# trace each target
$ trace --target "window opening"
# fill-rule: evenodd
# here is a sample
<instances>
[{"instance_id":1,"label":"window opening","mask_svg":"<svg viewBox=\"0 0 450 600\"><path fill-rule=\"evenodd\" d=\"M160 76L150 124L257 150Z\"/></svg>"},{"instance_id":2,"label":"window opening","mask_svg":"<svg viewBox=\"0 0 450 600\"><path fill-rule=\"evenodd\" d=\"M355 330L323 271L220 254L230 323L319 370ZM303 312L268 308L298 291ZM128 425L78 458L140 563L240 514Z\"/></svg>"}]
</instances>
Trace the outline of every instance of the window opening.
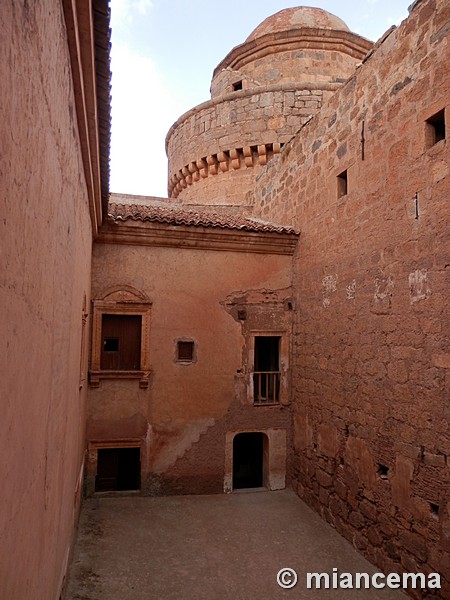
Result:
<instances>
[{"instance_id":1,"label":"window opening","mask_svg":"<svg viewBox=\"0 0 450 600\"><path fill-rule=\"evenodd\" d=\"M378 465L378 475L379 475L381 479L388 479L389 467L380 463Z\"/></svg>"},{"instance_id":2,"label":"window opening","mask_svg":"<svg viewBox=\"0 0 450 600\"><path fill-rule=\"evenodd\" d=\"M263 467L264 445L264 434L261 432L248 432L237 434L233 440L233 489L258 488L263 486Z\"/></svg>"},{"instance_id":3,"label":"window opening","mask_svg":"<svg viewBox=\"0 0 450 600\"><path fill-rule=\"evenodd\" d=\"M261 405L278 403L280 394L280 336L255 336L253 384L254 382L254 404Z\"/></svg>"},{"instance_id":4,"label":"window opening","mask_svg":"<svg viewBox=\"0 0 450 600\"><path fill-rule=\"evenodd\" d=\"M337 197L340 198L348 194L348 183L347 170L346 170L341 173L341 174L337 176Z\"/></svg>"},{"instance_id":5,"label":"window opening","mask_svg":"<svg viewBox=\"0 0 450 600\"><path fill-rule=\"evenodd\" d=\"M232 84L233 90L234 91L239 91L243 89L243 81L241 80Z\"/></svg>"},{"instance_id":6,"label":"window opening","mask_svg":"<svg viewBox=\"0 0 450 600\"><path fill-rule=\"evenodd\" d=\"M119 350L119 338L105 338L104 341L104 348L103 348L105 352L118 352Z\"/></svg>"},{"instance_id":7,"label":"window opening","mask_svg":"<svg viewBox=\"0 0 450 600\"><path fill-rule=\"evenodd\" d=\"M142 317L137 315L102 314L102 338L101 369L108 370L140 370L141 342L141 337Z\"/></svg>"},{"instance_id":8,"label":"window opening","mask_svg":"<svg viewBox=\"0 0 450 600\"><path fill-rule=\"evenodd\" d=\"M177 346L177 360L181 362L192 362L194 358L194 341L178 341Z\"/></svg>"},{"instance_id":9,"label":"window opening","mask_svg":"<svg viewBox=\"0 0 450 600\"><path fill-rule=\"evenodd\" d=\"M427 125L427 144L429 148L434 145L440 141L446 139L445 120L445 110L443 109L431 117L426 121Z\"/></svg>"},{"instance_id":10,"label":"window opening","mask_svg":"<svg viewBox=\"0 0 450 600\"><path fill-rule=\"evenodd\" d=\"M439 505L435 503L430 502L430 510L433 517L438 520L439 518Z\"/></svg>"},{"instance_id":11,"label":"window opening","mask_svg":"<svg viewBox=\"0 0 450 600\"><path fill-rule=\"evenodd\" d=\"M140 487L140 448L110 448L106 449L99 449L97 459L97 471L95 487L95 491L99 492L112 491L125 491L138 490Z\"/></svg>"}]
</instances>

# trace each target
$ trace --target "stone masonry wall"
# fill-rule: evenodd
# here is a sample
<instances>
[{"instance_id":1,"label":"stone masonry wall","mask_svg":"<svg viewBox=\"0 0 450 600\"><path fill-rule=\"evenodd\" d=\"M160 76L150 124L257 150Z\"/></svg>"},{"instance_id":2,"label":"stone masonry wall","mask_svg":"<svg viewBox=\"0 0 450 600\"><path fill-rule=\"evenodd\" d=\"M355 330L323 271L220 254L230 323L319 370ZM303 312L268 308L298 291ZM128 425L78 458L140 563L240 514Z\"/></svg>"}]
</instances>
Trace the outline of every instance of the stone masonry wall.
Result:
<instances>
[{"instance_id":1,"label":"stone masonry wall","mask_svg":"<svg viewBox=\"0 0 450 600\"><path fill-rule=\"evenodd\" d=\"M272 53L268 56L251 62L242 69L246 75L257 81L261 81L274 84L279 83L303 83L311 86L331 83L340 83L354 72L356 62L360 59L342 52L343 48L337 43L333 49L332 44L323 48L314 48L314 44L307 45L303 48L284 52Z\"/></svg>"},{"instance_id":2,"label":"stone masonry wall","mask_svg":"<svg viewBox=\"0 0 450 600\"><path fill-rule=\"evenodd\" d=\"M85 399L87 382L81 380L87 369L87 361L80 367L82 340L83 303L89 311L91 247L91 230L87 194L78 137L67 40L61 1L35 0L28 2L5 0L1 5L2 43L0 48L1 106L0 133L1 152L0 167L2 182L0 232L1 261L0 272L0 341L1 456L0 477L2 483L0 521L0 598L7 600L58 599L65 573L82 489L82 466L84 459ZM87 345L89 335L86 329L84 338Z\"/></svg>"},{"instance_id":3,"label":"stone masonry wall","mask_svg":"<svg viewBox=\"0 0 450 600\"><path fill-rule=\"evenodd\" d=\"M309 117L317 112L334 91L353 73L356 65L372 47L372 43L350 32L306 28L261 36L234 48L216 68L211 85L212 100L196 107L184 115L171 127L166 140L166 148L169 161L168 195L185 201L212 204L242 204L246 194L252 187L261 167L292 137ZM238 81L241 87L237 91L234 86Z\"/></svg>"},{"instance_id":4,"label":"stone masonry wall","mask_svg":"<svg viewBox=\"0 0 450 600\"><path fill-rule=\"evenodd\" d=\"M450 416L449 407L450 369L449 315L448 311L450 255L449 208L450 64L450 6L446 0L430 0L416 3L408 20L389 34L357 72L262 172L253 198L261 217L293 224L301 230L298 253L294 260L295 325L293 366L294 434L294 486L298 493L357 548L385 571L436 571L442 575L442 590L429 593L442 598L450 598ZM446 138L434 144L428 119L445 110ZM417 590L410 592L417 599L428 595Z\"/></svg>"},{"instance_id":5,"label":"stone masonry wall","mask_svg":"<svg viewBox=\"0 0 450 600\"><path fill-rule=\"evenodd\" d=\"M291 138L305 121L321 107L324 96L330 96L336 85L315 90L307 89L295 90L291 85L281 86L267 86L254 91L239 91L202 104L183 115L171 129L167 137L167 152L169 159L169 196L188 202L212 204L239 204L253 185L259 166L266 164L273 153L279 152L280 146ZM232 175L233 171L239 171L237 177ZM232 176L234 185L229 184Z\"/></svg>"},{"instance_id":6,"label":"stone masonry wall","mask_svg":"<svg viewBox=\"0 0 450 600\"><path fill-rule=\"evenodd\" d=\"M277 45L275 36L266 36L264 48L260 51L245 57L242 61L236 59L238 65L231 68L222 68L213 78L211 86L211 94L213 98L232 91L232 84L239 79L243 80L243 87L252 88L267 85L279 85L291 83L297 87L303 85L311 89L320 84L326 84L341 83L353 73L356 63L360 61L366 52L370 50L371 44L368 42L352 54L339 38L334 43L327 38L324 44L316 30L303 30L305 41L299 34L297 43L291 37L289 41L291 48L283 50L286 46L286 39L283 45ZM348 40L350 46L355 39L361 40L361 47L365 41L358 38L353 34L342 32L338 34ZM276 50L266 47L272 40Z\"/></svg>"}]
</instances>

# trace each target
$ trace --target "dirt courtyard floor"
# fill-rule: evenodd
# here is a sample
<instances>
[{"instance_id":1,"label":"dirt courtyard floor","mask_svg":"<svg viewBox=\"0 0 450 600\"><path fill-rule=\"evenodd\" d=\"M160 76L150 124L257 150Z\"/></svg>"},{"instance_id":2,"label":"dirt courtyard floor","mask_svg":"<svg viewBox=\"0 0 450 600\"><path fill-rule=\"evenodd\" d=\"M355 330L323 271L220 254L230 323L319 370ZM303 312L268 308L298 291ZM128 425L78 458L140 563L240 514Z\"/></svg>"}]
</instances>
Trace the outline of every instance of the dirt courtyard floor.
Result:
<instances>
[{"instance_id":1,"label":"dirt courtyard floor","mask_svg":"<svg viewBox=\"0 0 450 600\"><path fill-rule=\"evenodd\" d=\"M332 587L333 567L340 573L376 573L375 569L356 552L353 547L325 523L290 490L277 492L249 492L210 496L184 496L157 498L143 497L105 497L90 499L84 502L65 600L232 600L280 599L289 600L315 598L349 600L399 600L407 598L400 590L382 589L323 589L307 589L307 573L317 572L329 574ZM282 589L277 583L277 573L286 566L296 571L299 580L293 589ZM293 573L286 573L282 578L287 585L293 580Z\"/></svg>"}]
</instances>

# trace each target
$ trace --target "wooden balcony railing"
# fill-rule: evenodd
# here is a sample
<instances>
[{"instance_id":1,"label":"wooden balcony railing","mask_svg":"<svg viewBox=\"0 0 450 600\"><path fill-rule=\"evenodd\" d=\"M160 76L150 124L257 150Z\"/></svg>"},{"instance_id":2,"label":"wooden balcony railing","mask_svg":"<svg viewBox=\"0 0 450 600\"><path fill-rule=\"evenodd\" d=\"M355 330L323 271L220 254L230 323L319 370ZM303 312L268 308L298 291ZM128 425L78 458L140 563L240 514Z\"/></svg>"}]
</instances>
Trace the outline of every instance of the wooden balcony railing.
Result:
<instances>
[{"instance_id":1,"label":"wooden balcony railing","mask_svg":"<svg viewBox=\"0 0 450 600\"><path fill-rule=\"evenodd\" d=\"M254 405L278 404L280 395L280 371L268 371L264 372L253 372L254 396Z\"/></svg>"}]
</instances>

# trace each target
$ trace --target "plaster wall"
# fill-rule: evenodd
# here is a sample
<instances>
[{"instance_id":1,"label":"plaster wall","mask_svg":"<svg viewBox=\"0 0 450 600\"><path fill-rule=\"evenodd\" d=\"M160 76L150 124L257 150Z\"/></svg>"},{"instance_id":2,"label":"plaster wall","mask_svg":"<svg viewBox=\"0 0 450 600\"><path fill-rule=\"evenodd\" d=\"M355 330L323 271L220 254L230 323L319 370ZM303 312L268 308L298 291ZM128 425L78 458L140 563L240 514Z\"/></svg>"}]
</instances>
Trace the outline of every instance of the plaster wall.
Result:
<instances>
[{"instance_id":1,"label":"plaster wall","mask_svg":"<svg viewBox=\"0 0 450 600\"><path fill-rule=\"evenodd\" d=\"M89 307L91 248L91 229L87 196L77 131L67 40L61 3L53 0L38 0L31 2L2 1L0 12L3 42L0 47L1 105L0 133L2 182L0 232L0 323L1 339L0 396L2 409L0 478L2 482L0 569L0 598L28 599L59 598L65 572L80 498L84 446L86 381L80 390L80 372L86 372L87 364L80 369L84 294Z\"/></svg>"},{"instance_id":2,"label":"plaster wall","mask_svg":"<svg viewBox=\"0 0 450 600\"><path fill-rule=\"evenodd\" d=\"M262 172L256 186L254 201L262 217L292 223L303 231L294 263L294 296L297 307L294 326L293 377L294 437L294 486L299 494L383 571L438 571L442 576L442 589L436 597L450 597L450 449L449 414L450 360L448 304L450 251L448 197L450 192L449 163L450 82L449 5L445 0L431 0L417 3L407 21L385 38L359 70ZM426 120L445 108L447 139L432 145ZM348 194L338 198L337 176L347 171Z\"/></svg>"},{"instance_id":3,"label":"plaster wall","mask_svg":"<svg viewBox=\"0 0 450 600\"><path fill-rule=\"evenodd\" d=\"M225 436L227 431L282 428L289 433L290 413L287 400L283 406L254 407L249 393L250 331L282 331L289 343L290 337L291 312L287 309L286 300L290 295L290 256L253 255L249 253L208 251L109 244L96 244L94 248L92 297L96 298L114 286L129 285L142 291L151 300L150 349L151 376L148 389L140 389L137 381L120 381L102 380L98 388L90 388L87 442L118 441L124 438L136 440L141 449L142 491L148 494L193 493L219 493L223 491L225 463ZM188 364L176 361L177 340L193 340L195 345L194 361ZM89 490L93 490L95 471L95 451L89 467ZM239 321L237 306L247 307L246 321ZM289 366L285 361L285 377L290 375Z\"/></svg>"}]
</instances>

